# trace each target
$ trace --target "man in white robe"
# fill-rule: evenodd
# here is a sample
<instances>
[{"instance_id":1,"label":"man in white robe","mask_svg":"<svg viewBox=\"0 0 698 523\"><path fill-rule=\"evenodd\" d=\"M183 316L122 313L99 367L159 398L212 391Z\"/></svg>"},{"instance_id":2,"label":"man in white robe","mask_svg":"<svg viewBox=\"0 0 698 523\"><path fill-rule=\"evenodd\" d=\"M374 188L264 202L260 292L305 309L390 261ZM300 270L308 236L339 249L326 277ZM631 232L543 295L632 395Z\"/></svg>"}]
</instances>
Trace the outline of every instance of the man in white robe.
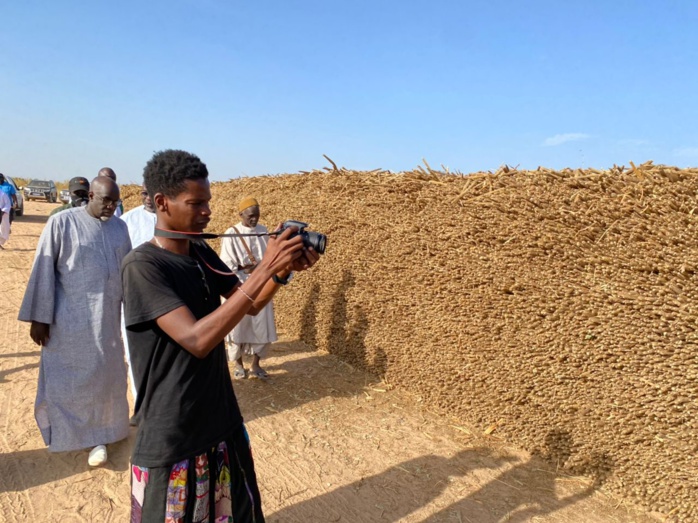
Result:
<instances>
[{"instance_id":1,"label":"man in white robe","mask_svg":"<svg viewBox=\"0 0 698 523\"><path fill-rule=\"evenodd\" d=\"M253 198L244 198L239 205L239 213L241 222L227 230L225 234L260 234L260 236L236 237L224 237L221 242L221 252L220 257L237 275L243 284L264 255L268 243L267 228L259 223L260 211L258 201ZM277 340L274 317L273 303L269 302L256 316L246 315L226 338L228 360L236 362L233 377L237 379L243 379L248 376L243 363L243 354L252 355L249 377L265 379L269 376L260 366L260 359L264 357L268 349L269 344Z\"/></svg>"},{"instance_id":2,"label":"man in white robe","mask_svg":"<svg viewBox=\"0 0 698 523\"><path fill-rule=\"evenodd\" d=\"M107 460L106 444L121 440L128 435L128 413L126 369L120 333L120 320L122 293L120 270L121 261L131 248L126 224L112 217L120 200L118 185L107 177L98 178L92 181L88 205L67 210L50 217L40 237L30 278L19 314L19 320L31 322L30 337L42 347L35 410L35 417L43 438L51 452L68 451L93 447L87 461L92 466L103 465Z\"/></svg>"},{"instance_id":3,"label":"man in white robe","mask_svg":"<svg viewBox=\"0 0 698 523\"><path fill-rule=\"evenodd\" d=\"M123 214L120 218L127 224L130 239L132 244L132 249L152 239L154 234L155 225L157 219L154 207L148 194L146 186L143 184L140 194L143 204Z\"/></svg>"},{"instance_id":4,"label":"man in white robe","mask_svg":"<svg viewBox=\"0 0 698 523\"><path fill-rule=\"evenodd\" d=\"M143 204L123 214L120 218L128 225L128 232L133 249L144 243L149 241L153 238L155 225L157 220L155 210L144 183L140 194L142 199ZM122 312L121 327L122 337L124 345L126 361L128 366L128 372L131 389L134 399L137 397L137 390L131 366L130 356L123 313ZM131 424L135 426L136 420L132 418Z\"/></svg>"}]
</instances>

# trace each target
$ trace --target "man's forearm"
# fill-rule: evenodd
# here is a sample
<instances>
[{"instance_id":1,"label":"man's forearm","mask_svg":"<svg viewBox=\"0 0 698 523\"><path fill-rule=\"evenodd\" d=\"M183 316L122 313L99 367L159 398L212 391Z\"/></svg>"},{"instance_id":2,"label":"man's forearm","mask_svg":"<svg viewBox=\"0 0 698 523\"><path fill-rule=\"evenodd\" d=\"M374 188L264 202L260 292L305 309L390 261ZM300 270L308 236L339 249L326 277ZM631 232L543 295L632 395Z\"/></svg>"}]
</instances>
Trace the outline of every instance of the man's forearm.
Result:
<instances>
[{"instance_id":1,"label":"man's forearm","mask_svg":"<svg viewBox=\"0 0 698 523\"><path fill-rule=\"evenodd\" d=\"M272 281L270 271L265 268L261 268L252 274L244 284L238 286L226 296L226 302L211 313L201 319L197 320L185 305L157 319L158 326L180 345L195 356L199 358L205 358L246 315L252 310L257 300L265 304L273 297L273 289L267 289L268 282Z\"/></svg>"},{"instance_id":2,"label":"man's forearm","mask_svg":"<svg viewBox=\"0 0 698 523\"><path fill-rule=\"evenodd\" d=\"M256 315L263 310L269 302L271 302L274 296L281 286L280 284L274 282L271 277L264 286L262 290L254 301L253 305L248 314L252 315ZM281 278L287 278L288 272L283 274L276 274Z\"/></svg>"}]
</instances>

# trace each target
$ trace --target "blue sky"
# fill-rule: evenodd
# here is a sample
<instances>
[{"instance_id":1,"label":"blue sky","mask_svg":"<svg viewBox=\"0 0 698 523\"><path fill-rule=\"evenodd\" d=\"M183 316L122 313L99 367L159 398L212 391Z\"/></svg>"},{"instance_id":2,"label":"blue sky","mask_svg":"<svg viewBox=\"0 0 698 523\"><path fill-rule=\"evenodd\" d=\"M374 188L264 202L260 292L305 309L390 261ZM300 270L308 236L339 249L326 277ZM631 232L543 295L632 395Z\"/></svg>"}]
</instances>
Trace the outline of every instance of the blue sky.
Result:
<instances>
[{"instance_id":1,"label":"blue sky","mask_svg":"<svg viewBox=\"0 0 698 523\"><path fill-rule=\"evenodd\" d=\"M442 164L460 172L495 169L504 163L524 168L605 167L649 160L684 167L698 164L698 1L438 1L311 1L161 0L107 2L10 0L0 3L0 172L20 177L49 177L61 181L80 174L92 178L101 166L113 166L121 182L137 182L153 151L177 147L197 153L207 164L213 180L307 170L328 165L322 154L351 169L414 169L424 158L434 167Z\"/></svg>"}]
</instances>

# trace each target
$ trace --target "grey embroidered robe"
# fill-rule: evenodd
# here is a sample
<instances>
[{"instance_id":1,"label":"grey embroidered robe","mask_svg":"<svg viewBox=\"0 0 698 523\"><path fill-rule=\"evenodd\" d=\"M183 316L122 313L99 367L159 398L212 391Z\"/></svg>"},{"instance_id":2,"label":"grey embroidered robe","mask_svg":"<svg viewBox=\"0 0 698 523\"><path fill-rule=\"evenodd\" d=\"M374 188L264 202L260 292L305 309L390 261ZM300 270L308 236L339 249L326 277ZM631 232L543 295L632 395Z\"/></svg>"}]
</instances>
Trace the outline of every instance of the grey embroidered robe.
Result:
<instances>
[{"instance_id":1,"label":"grey embroidered robe","mask_svg":"<svg viewBox=\"0 0 698 523\"><path fill-rule=\"evenodd\" d=\"M52 452L82 449L122 440L128 433L127 377L120 328L122 291L120 273L121 261L131 248L127 227L123 221L113 218L104 222L89 215L84 207L67 210L50 217L40 237L32 270L19 315L19 321L35 321L50 324L50 339L41 351L38 387L35 405L35 417L44 441Z\"/></svg>"}]
</instances>

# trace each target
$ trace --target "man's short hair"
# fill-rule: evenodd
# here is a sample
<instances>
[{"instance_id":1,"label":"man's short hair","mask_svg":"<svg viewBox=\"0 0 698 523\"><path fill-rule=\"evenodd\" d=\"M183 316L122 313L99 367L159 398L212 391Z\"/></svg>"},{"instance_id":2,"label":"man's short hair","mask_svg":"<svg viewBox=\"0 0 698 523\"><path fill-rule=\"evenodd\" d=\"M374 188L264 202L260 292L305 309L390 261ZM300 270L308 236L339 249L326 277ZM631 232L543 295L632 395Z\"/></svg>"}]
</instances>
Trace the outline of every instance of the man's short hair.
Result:
<instances>
[{"instance_id":1,"label":"man's short hair","mask_svg":"<svg viewBox=\"0 0 698 523\"><path fill-rule=\"evenodd\" d=\"M156 193L160 193L173 198L186 189L185 182L191 180L204 179L208 178L208 171L206 165L195 155L186 151L170 149L156 152L146 165L143 172L144 183L152 199Z\"/></svg>"}]
</instances>

